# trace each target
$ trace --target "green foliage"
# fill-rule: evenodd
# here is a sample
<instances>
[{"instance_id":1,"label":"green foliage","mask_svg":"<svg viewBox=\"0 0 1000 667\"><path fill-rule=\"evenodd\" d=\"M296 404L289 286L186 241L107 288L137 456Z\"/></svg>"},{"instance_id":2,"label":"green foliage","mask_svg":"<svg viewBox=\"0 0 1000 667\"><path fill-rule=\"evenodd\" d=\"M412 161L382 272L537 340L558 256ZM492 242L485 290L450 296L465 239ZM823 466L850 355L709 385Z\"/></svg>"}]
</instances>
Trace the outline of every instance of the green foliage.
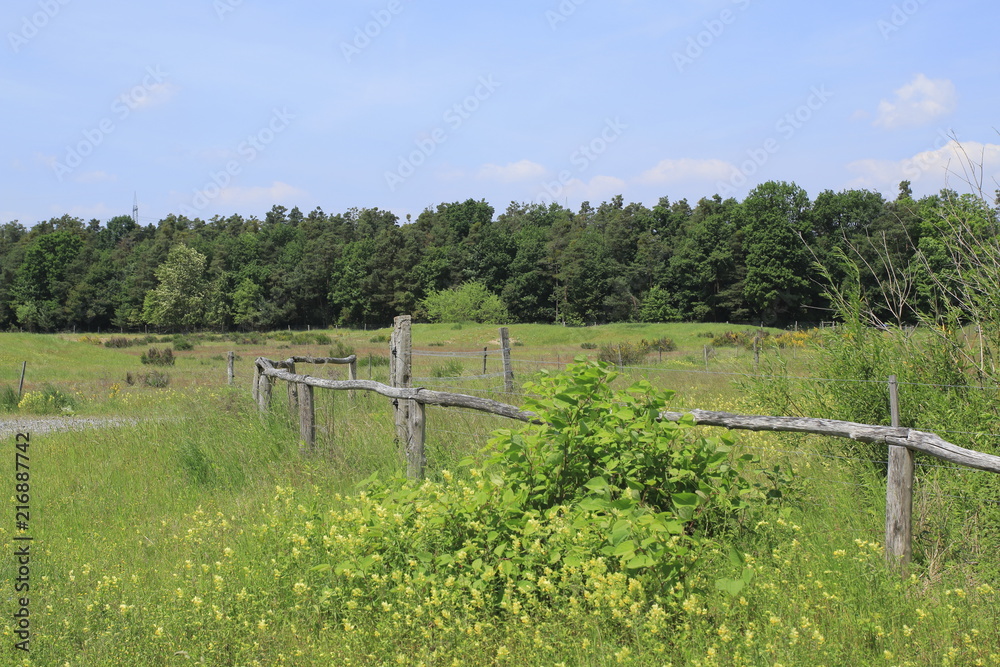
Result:
<instances>
[{"instance_id":1,"label":"green foliage","mask_svg":"<svg viewBox=\"0 0 1000 667\"><path fill-rule=\"evenodd\" d=\"M708 533L720 527L715 520L728 520L744 507L740 494L750 488L729 459L731 441L727 438L684 438L689 422L677 424L658 419L673 394L642 381L621 392L610 387L618 375L608 365L580 358L563 373L553 374L543 371L537 382L525 384L525 391L532 396L524 405L546 423L540 428L530 427L519 433L501 430L490 445L496 452L488 461L502 467L507 486L526 495L526 505L537 509L586 500L590 509L621 509L676 513L674 520L679 520L689 532ZM741 457L736 462L740 465L751 458Z\"/></svg>"},{"instance_id":2,"label":"green foliage","mask_svg":"<svg viewBox=\"0 0 1000 667\"><path fill-rule=\"evenodd\" d=\"M112 337L103 342L104 347L111 348L118 348L118 349L131 347L136 342L131 339L124 337Z\"/></svg>"},{"instance_id":3,"label":"green foliage","mask_svg":"<svg viewBox=\"0 0 1000 667\"><path fill-rule=\"evenodd\" d=\"M19 399L16 391L11 386L4 386L0 391L0 412L15 412L18 408Z\"/></svg>"},{"instance_id":4,"label":"green foliage","mask_svg":"<svg viewBox=\"0 0 1000 667\"><path fill-rule=\"evenodd\" d=\"M190 339L178 336L172 339L173 349L177 351L190 351L194 349L195 345Z\"/></svg>"},{"instance_id":5,"label":"green foliage","mask_svg":"<svg viewBox=\"0 0 1000 667\"><path fill-rule=\"evenodd\" d=\"M597 344L592 342L585 342L580 345L581 349L591 350L599 348Z\"/></svg>"},{"instance_id":6,"label":"green foliage","mask_svg":"<svg viewBox=\"0 0 1000 667\"><path fill-rule=\"evenodd\" d=\"M636 365L644 360L650 351L648 347L640 343L624 342L620 342L616 344L601 345L598 354L598 359L603 362L623 366L629 366Z\"/></svg>"},{"instance_id":7,"label":"green foliage","mask_svg":"<svg viewBox=\"0 0 1000 667\"><path fill-rule=\"evenodd\" d=\"M180 243L171 249L167 259L156 269L155 274L159 282L157 287L146 294L143 305L143 319L151 324L171 328L192 328L202 325L206 306L206 295L207 287L204 275L207 258L198 251Z\"/></svg>"},{"instance_id":8,"label":"green foliage","mask_svg":"<svg viewBox=\"0 0 1000 667\"><path fill-rule=\"evenodd\" d=\"M510 317L506 307L498 296L489 291L482 282L471 281L451 289L432 292L422 302L422 306L431 322L447 322L458 323L467 321L479 323L503 324L509 321Z\"/></svg>"},{"instance_id":9,"label":"green foliage","mask_svg":"<svg viewBox=\"0 0 1000 667\"><path fill-rule=\"evenodd\" d=\"M379 334L374 336L369 339L369 342L374 343L385 343L389 341L389 335L385 334Z\"/></svg>"},{"instance_id":10,"label":"green foliage","mask_svg":"<svg viewBox=\"0 0 1000 667\"><path fill-rule=\"evenodd\" d=\"M76 401L71 394L66 393L50 385L46 385L42 390L25 393L17 404L18 410L33 414L45 414L72 413L76 406Z\"/></svg>"},{"instance_id":11,"label":"green foliage","mask_svg":"<svg viewBox=\"0 0 1000 667\"><path fill-rule=\"evenodd\" d=\"M141 356L141 363L149 365L166 366L171 366L175 364L175 358L171 348L162 349L151 347L148 351Z\"/></svg>"}]
</instances>

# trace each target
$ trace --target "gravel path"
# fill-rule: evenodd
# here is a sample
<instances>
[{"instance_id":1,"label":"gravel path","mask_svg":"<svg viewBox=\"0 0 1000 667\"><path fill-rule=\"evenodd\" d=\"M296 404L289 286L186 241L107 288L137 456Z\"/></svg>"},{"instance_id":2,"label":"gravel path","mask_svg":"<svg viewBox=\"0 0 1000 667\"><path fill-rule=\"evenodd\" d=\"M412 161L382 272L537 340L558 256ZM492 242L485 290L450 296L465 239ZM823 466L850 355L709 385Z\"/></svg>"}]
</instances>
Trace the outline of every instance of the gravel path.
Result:
<instances>
[{"instance_id":1,"label":"gravel path","mask_svg":"<svg viewBox=\"0 0 1000 667\"><path fill-rule=\"evenodd\" d=\"M128 420L120 418L80 417L46 417L24 418L17 418L0 420L0 437L5 438L20 433L42 434L50 432L59 432L92 428L98 428L135 423L134 420Z\"/></svg>"}]
</instances>

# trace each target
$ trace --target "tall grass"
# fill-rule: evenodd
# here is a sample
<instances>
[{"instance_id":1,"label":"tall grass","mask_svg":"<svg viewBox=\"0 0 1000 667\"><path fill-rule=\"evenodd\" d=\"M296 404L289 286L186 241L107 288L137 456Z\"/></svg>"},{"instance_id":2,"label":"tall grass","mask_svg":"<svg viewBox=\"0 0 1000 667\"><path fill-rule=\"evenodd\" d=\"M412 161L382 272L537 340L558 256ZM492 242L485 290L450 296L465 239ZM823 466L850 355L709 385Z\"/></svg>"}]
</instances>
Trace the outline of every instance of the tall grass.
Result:
<instances>
[{"instance_id":1,"label":"tall grass","mask_svg":"<svg viewBox=\"0 0 1000 667\"><path fill-rule=\"evenodd\" d=\"M205 664L374 665L609 665L854 665L997 664L1000 654L995 532L977 528L975 557L929 548L934 540L953 539L971 524L946 513L947 525L922 524L921 558L903 577L885 567L882 554L884 484L877 471L860 469L819 437L737 433L737 451L757 454L756 481L782 494L749 525L706 549L683 597L658 600L594 565L585 579L567 580L557 595L576 595L583 607L547 604L545 596L511 590L511 606L496 615L483 615L471 594L458 595L448 580L420 581L405 568L365 585L317 554L355 551L383 509L363 497L357 484L374 473L388 481L405 469L400 446L394 440L392 403L373 394L317 391L318 451L301 452L297 429L277 384L272 416L260 417L245 385L253 355L280 356L275 348L244 348L238 388L224 388L225 362L209 359L232 342L200 342L190 358L178 357L181 390L118 386L125 371L138 369L138 350L89 347L93 383L79 387L86 400L79 410L120 416L122 425L62 433L40 433L32 438L32 533L39 550L32 567L33 665L112 665ZM429 484L425 494L445 493L451 477L475 485L459 461L477 456L492 429L512 426L489 415L431 407L428 411ZM661 386L689 385L689 407L754 411L751 397L738 393L730 376L697 374L703 338L670 363L635 372ZM496 393L498 379L442 381L452 391ZM953 506L950 495L925 487L917 493L928 514ZM481 373L481 358L463 362L463 375ZM63 369L46 370L38 360L37 375L58 381ZM10 520L0 526L9 553L12 546ZM380 597L356 597L353 590L377 591ZM129 363L108 362L103 354L122 355ZM530 369L515 366L519 381L528 379ZM732 358L734 373L749 360ZM404 553L414 545L401 542L392 547ZM809 365L815 359L799 357L788 362ZM22 356L30 353L28 341L19 341Z\"/></svg>"}]
</instances>

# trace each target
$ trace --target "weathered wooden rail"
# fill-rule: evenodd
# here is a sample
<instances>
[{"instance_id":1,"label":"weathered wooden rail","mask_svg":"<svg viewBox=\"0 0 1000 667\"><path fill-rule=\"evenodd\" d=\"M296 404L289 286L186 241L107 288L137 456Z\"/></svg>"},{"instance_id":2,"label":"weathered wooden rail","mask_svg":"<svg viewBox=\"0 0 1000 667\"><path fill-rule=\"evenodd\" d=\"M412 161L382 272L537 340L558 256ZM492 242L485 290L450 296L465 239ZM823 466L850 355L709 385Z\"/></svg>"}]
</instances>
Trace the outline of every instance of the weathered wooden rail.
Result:
<instances>
[{"instance_id":1,"label":"weathered wooden rail","mask_svg":"<svg viewBox=\"0 0 1000 667\"><path fill-rule=\"evenodd\" d=\"M408 478L422 479L426 463L424 451L426 405L472 409L528 423L542 424L536 413L494 400L454 393L410 387L410 316L398 317L390 343L390 385L356 378L356 357L336 358L293 357L283 361L274 361L262 357L257 359L253 390L261 411L269 410L274 379L288 382L289 405L298 412L303 446L312 450L315 445L315 422L312 390L316 387L334 390L371 391L393 400L395 405L397 438L403 445L406 453ZM661 420L677 422L690 415L696 425L721 427L736 430L791 432L821 435L889 446L885 547L887 559L893 563L907 563L911 556L912 524L913 452L918 451L955 464L1000 474L1000 457L964 448L944 440L935 434L898 426L898 410L895 376L889 382L893 427L817 418L747 415L699 410L660 413ZM351 368L348 381L329 380L295 373L295 363L347 364ZM504 369L510 367L507 355Z\"/></svg>"}]
</instances>

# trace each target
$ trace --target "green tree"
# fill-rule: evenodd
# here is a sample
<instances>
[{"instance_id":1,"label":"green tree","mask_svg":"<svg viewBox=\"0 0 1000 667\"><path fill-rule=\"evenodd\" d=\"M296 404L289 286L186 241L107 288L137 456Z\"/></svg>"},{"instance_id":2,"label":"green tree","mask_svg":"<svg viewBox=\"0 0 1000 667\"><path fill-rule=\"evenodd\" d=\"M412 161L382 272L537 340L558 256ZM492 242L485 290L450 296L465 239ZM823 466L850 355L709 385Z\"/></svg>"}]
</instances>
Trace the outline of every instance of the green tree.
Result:
<instances>
[{"instance_id":1,"label":"green tree","mask_svg":"<svg viewBox=\"0 0 1000 667\"><path fill-rule=\"evenodd\" d=\"M745 235L746 275L743 285L743 294L752 313L767 323L787 322L802 315L801 307L811 302L811 296L816 290L809 279L812 263L806 245L806 239L810 232L810 201L805 191L795 184L771 181L760 185L751 191L740 207L741 218Z\"/></svg>"},{"instance_id":2,"label":"green tree","mask_svg":"<svg viewBox=\"0 0 1000 667\"><path fill-rule=\"evenodd\" d=\"M476 281L471 281L457 287L432 293L425 298L421 304L431 322L472 322L488 324L505 324L509 319L509 314L506 307L498 296L489 291L483 283Z\"/></svg>"},{"instance_id":3,"label":"green tree","mask_svg":"<svg viewBox=\"0 0 1000 667\"><path fill-rule=\"evenodd\" d=\"M143 306L143 319L151 324L172 329L178 328L189 329L200 326L204 322L206 290L207 286L205 278L206 257L197 251L182 244L171 249L165 262L156 269L155 275L159 282L158 286L147 294Z\"/></svg>"}]
</instances>

